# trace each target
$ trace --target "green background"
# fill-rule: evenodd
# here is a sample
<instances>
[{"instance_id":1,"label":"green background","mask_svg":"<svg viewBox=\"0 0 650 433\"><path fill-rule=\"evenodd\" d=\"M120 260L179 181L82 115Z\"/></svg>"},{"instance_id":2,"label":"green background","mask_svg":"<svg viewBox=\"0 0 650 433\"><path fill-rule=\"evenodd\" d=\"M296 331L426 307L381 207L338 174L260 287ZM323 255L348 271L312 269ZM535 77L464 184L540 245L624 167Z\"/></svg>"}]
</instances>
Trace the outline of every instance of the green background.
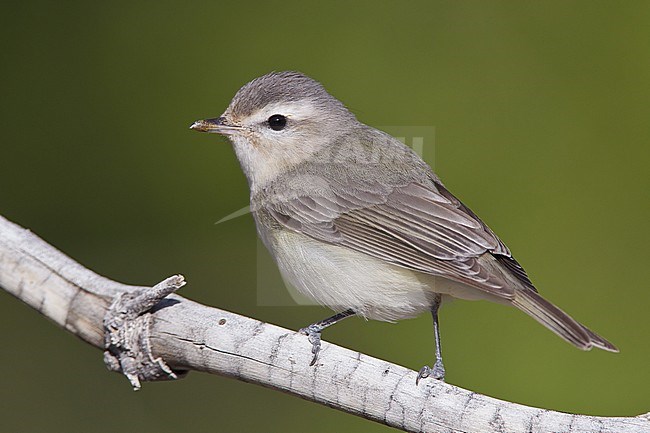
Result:
<instances>
[{"instance_id":1,"label":"green background","mask_svg":"<svg viewBox=\"0 0 650 433\"><path fill-rule=\"evenodd\" d=\"M295 329L330 314L321 307L260 307L256 297L257 241L250 215L215 226L214 222L247 204L248 187L226 139L189 132L192 120L220 115L236 90L248 80L273 70L298 69L316 78L369 125L435 125L435 149L423 152L445 183L504 239L544 295L619 346L621 354L579 352L516 310L480 302L454 302L441 311L448 382L499 398L555 410L604 415L635 415L649 411L649 258L650 2L577 1L319 2L292 1L221 4L214 2L5 2L0 10L0 213L33 231L89 268L118 281L150 285L173 273L183 273L190 282L181 292L185 297ZM178 382L146 384L141 392L133 393L124 378L105 370L101 353L65 333L8 294L0 292L0 363L3 371L0 389L0 431L115 431L119 430L194 431L389 431L386 427L270 390L229 379L195 373ZM348 320L327 332L325 339L416 369L431 360L433 349L429 316L394 324Z\"/></svg>"}]
</instances>

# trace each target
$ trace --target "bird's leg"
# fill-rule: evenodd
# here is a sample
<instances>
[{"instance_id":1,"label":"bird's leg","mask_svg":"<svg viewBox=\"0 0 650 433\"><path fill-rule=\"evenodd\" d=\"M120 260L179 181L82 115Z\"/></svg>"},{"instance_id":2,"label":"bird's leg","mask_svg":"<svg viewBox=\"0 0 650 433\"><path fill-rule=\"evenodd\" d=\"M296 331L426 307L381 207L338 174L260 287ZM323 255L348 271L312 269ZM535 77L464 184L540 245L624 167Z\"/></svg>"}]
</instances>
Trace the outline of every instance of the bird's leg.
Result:
<instances>
[{"instance_id":1,"label":"bird's leg","mask_svg":"<svg viewBox=\"0 0 650 433\"><path fill-rule=\"evenodd\" d=\"M433 367L425 366L420 369L416 381L416 385L419 383L420 379L432 376L436 379L444 381L445 371L442 359L441 346L438 317L438 312L441 302L441 295L436 293L431 309L434 327L436 360Z\"/></svg>"},{"instance_id":2,"label":"bird's leg","mask_svg":"<svg viewBox=\"0 0 650 433\"><path fill-rule=\"evenodd\" d=\"M347 309L347 310L320 321L312 324L307 327L300 329L299 332L308 336L308 340L312 345L313 358L310 364L311 367L316 363L321 346L321 332L328 327L346 318L355 314L355 312L351 309Z\"/></svg>"}]
</instances>

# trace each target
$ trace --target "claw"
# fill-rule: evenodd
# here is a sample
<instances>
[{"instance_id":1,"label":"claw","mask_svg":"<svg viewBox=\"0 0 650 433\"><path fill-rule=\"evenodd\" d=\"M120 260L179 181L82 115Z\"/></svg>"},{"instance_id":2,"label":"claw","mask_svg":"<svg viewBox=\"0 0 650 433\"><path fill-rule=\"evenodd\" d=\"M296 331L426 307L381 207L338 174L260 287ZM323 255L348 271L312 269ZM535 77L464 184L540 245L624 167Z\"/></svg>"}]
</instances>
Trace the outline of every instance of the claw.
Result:
<instances>
[{"instance_id":1,"label":"claw","mask_svg":"<svg viewBox=\"0 0 650 433\"><path fill-rule=\"evenodd\" d=\"M309 327L303 328L298 331L307 336L309 341L312 345L311 353L313 353L313 357L310 363L310 366L314 366L316 364L321 347L321 330L318 326L310 325Z\"/></svg>"},{"instance_id":2,"label":"claw","mask_svg":"<svg viewBox=\"0 0 650 433\"><path fill-rule=\"evenodd\" d=\"M445 373L444 366L441 360L436 360L433 368L425 365L419 370L418 375L416 379L416 386L418 385L420 380L426 378L430 376L437 380L444 381Z\"/></svg>"},{"instance_id":3,"label":"claw","mask_svg":"<svg viewBox=\"0 0 650 433\"><path fill-rule=\"evenodd\" d=\"M313 357L310 366L314 366L316 364L321 347L321 332L328 327L342 320L355 314L352 309L348 309L339 313L338 313L333 316L312 324L305 328L300 329L299 332L307 336L309 341L312 345L312 349Z\"/></svg>"},{"instance_id":4,"label":"claw","mask_svg":"<svg viewBox=\"0 0 650 433\"><path fill-rule=\"evenodd\" d=\"M431 371L430 367L425 365L419 370L418 375L416 379L416 386L418 386L420 380L429 377L431 373Z\"/></svg>"}]
</instances>

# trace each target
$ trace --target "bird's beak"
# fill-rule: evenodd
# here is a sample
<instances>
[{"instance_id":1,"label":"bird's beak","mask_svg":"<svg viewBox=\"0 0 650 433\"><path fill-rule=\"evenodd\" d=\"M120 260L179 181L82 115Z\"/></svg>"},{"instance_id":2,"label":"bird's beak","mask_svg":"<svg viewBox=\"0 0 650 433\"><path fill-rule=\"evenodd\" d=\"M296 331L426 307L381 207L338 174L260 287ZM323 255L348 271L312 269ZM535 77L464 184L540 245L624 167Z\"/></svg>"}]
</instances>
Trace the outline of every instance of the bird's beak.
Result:
<instances>
[{"instance_id":1,"label":"bird's beak","mask_svg":"<svg viewBox=\"0 0 650 433\"><path fill-rule=\"evenodd\" d=\"M229 135L241 130L242 129L240 126L229 124L225 121L227 120L223 117L216 118L202 120L199 120L193 123L189 128L200 132L214 133L226 135Z\"/></svg>"}]
</instances>

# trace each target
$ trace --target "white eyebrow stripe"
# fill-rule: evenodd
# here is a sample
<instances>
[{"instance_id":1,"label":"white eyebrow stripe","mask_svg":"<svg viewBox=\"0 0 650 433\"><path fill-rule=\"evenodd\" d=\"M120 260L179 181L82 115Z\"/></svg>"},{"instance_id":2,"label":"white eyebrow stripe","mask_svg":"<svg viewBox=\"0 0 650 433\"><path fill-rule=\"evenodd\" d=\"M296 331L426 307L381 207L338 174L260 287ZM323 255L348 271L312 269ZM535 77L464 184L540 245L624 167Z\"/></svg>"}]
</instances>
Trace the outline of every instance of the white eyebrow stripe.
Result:
<instances>
[{"instance_id":1,"label":"white eyebrow stripe","mask_svg":"<svg viewBox=\"0 0 650 433\"><path fill-rule=\"evenodd\" d=\"M271 116L275 114L285 115L287 118L299 120L317 116L319 112L317 108L312 104L306 101L293 101L291 102L279 102L268 105L254 113L249 118L256 123L261 123L266 121Z\"/></svg>"}]
</instances>

